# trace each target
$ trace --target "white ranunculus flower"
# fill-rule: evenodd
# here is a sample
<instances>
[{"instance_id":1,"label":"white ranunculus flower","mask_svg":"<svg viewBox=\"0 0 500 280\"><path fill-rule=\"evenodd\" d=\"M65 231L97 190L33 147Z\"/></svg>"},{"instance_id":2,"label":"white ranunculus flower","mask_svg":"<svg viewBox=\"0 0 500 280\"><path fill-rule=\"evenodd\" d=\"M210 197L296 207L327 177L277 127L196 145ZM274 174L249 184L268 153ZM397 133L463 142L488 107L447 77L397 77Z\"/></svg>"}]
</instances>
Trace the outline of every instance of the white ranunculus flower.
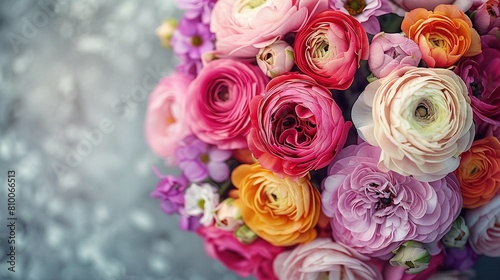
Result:
<instances>
[{"instance_id":1,"label":"white ranunculus flower","mask_svg":"<svg viewBox=\"0 0 500 280\"><path fill-rule=\"evenodd\" d=\"M215 209L219 203L219 195L216 188L212 185L208 183L203 183L199 184L193 183L186 189L185 196L185 209L186 213L190 216L195 216L202 215L200 222L203 226L209 226L213 223L215 216Z\"/></svg>"},{"instance_id":2,"label":"white ranunculus flower","mask_svg":"<svg viewBox=\"0 0 500 280\"><path fill-rule=\"evenodd\" d=\"M466 86L462 79L450 70L443 69L407 67L399 70L386 77L370 83L355 103L352 110L352 119L361 137L369 144L380 147L382 151L379 161L379 169L383 171L391 170L405 176L413 176L419 180L428 182L440 179L456 169L460 162L459 155L470 148L475 134L472 112Z\"/></svg>"}]
</instances>

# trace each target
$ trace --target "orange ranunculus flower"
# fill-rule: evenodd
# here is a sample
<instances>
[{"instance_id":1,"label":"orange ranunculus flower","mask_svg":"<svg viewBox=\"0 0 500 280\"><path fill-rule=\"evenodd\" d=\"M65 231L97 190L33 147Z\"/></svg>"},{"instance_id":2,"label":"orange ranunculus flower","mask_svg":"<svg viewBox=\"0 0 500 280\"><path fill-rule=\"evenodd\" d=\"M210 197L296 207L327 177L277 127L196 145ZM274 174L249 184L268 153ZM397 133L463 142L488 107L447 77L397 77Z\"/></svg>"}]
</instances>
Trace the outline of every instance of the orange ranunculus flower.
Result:
<instances>
[{"instance_id":1,"label":"orange ranunculus flower","mask_svg":"<svg viewBox=\"0 0 500 280\"><path fill-rule=\"evenodd\" d=\"M271 171L263 168L258 162L251 165L243 164L237 167L232 173L231 180L238 189L239 197L233 204L240 209L241 215L246 225L259 236L275 246L289 246L309 242L316 238L317 234L315 227L318 221L321 209L320 193L309 181L310 175L294 180L287 178L279 178Z\"/></svg>"},{"instance_id":2,"label":"orange ranunculus flower","mask_svg":"<svg viewBox=\"0 0 500 280\"><path fill-rule=\"evenodd\" d=\"M476 208L486 204L500 191L500 141L495 137L491 136L483 139L474 141L470 149L461 154L461 160L458 169L454 172L457 177L460 184L463 200L463 208Z\"/></svg>"},{"instance_id":3,"label":"orange ranunculus flower","mask_svg":"<svg viewBox=\"0 0 500 280\"><path fill-rule=\"evenodd\" d=\"M406 36L417 43L422 53L422 58L429 67L440 67L445 68L453 65L463 56L472 56L481 53L481 48L480 37L476 30L472 28L472 22L463 12L453 5L446 5L442 4L437 6L433 12L420 8L412 10L405 15L401 27Z\"/></svg>"}]
</instances>

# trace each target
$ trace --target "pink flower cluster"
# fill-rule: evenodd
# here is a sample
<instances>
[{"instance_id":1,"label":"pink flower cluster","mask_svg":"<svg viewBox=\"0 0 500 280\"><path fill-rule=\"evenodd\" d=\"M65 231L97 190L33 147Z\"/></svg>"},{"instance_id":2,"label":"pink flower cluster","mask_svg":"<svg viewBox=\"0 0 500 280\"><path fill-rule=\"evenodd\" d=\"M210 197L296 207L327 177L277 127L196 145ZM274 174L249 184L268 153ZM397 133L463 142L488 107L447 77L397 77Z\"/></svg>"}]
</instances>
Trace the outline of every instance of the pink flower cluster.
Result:
<instances>
[{"instance_id":1,"label":"pink flower cluster","mask_svg":"<svg viewBox=\"0 0 500 280\"><path fill-rule=\"evenodd\" d=\"M179 215L181 229L196 232L203 240L207 254L241 277L253 276L262 279L426 279L432 277L466 277L480 255L500 258L500 188L483 183L500 181L500 2L496 0L265 0L177 0L177 6L185 12L177 27L167 24L160 29L162 44L171 46L180 61L175 72L161 79L149 98L145 122L146 142L154 153L180 170L180 176L160 175L160 181L151 195L159 201L164 213Z\"/></svg>"}]
</instances>

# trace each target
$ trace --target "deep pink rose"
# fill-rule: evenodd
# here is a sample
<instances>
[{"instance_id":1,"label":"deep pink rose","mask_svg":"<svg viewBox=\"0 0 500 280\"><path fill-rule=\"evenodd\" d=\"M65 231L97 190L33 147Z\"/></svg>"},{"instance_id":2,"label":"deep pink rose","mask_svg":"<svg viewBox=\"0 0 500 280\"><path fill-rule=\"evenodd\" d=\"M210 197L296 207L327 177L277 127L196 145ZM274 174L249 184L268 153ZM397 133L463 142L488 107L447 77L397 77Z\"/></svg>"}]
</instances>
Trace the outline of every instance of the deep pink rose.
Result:
<instances>
[{"instance_id":1,"label":"deep pink rose","mask_svg":"<svg viewBox=\"0 0 500 280\"><path fill-rule=\"evenodd\" d=\"M311 16L328 8L328 0L269 0L265 1L257 0L219 0L215 5L212 13L211 24L211 31L216 35L216 50L222 55L227 55L236 57L247 58L255 57L260 49L280 39L289 32L296 32L306 24Z\"/></svg>"},{"instance_id":2,"label":"deep pink rose","mask_svg":"<svg viewBox=\"0 0 500 280\"><path fill-rule=\"evenodd\" d=\"M444 178L430 183L421 182L411 177L403 176L395 172L381 172L377 166L380 155L380 149L365 143L345 147L328 168L328 176L323 182L322 209L326 216L331 217L332 234L335 240L369 256L385 258L392 256L391 251L406 241L417 241L423 243L431 243L443 237L448 231L460 212L462 204L462 199L458 183L455 175L451 174Z\"/></svg>"},{"instance_id":3,"label":"deep pink rose","mask_svg":"<svg viewBox=\"0 0 500 280\"><path fill-rule=\"evenodd\" d=\"M387 76L391 73L405 66L418 66L422 56L419 46L412 40L399 33L392 34L381 32L374 36L370 45L370 53L368 63L371 71L377 78L381 78Z\"/></svg>"},{"instance_id":4,"label":"deep pink rose","mask_svg":"<svg viewBox=\"0 0 500 280\"><path fill-rule=\"evenodd\" d=\"M469 209L465 212L465 219L470 232L469 243L474 251L478 254L493 257L500 257L500 194L498 194L487 204L477 208Z\"/></svg>"},{"instance_id":5,"label":"deep pink rose","mask_svg":"<svg viewBox=\"0 0 500 280\"><path fill-rule=\"evenodd\" d=\"M246 138L250 128L249 104L253 97L263 94L268 79L258 67L245 62L229 59L219 59L211 62L206 65L189 87L188 100L188 122L197 137L207 143L215 145L220 149L240 149L247 148Z\"/></svg>"},{"instance_id":6,"label":"deep pink rose","mask_svg":"<svg viewBox=\"0 0 500 280\"><path fill-rule=\"evenodd\" d=\"M424 8L431 11L440 4L452 4L456 6L461 10L465 12L472 6L474 0L388 0L388 1L392 8L394 13L398 14L398 15L403 17L405 16L405 12L410 11L417 8Z\"/></svg>"},{"instance_id":7,"label":"deep pink rose","mask_svg":"<svg viewBox=\"0 0 500 280\"><path fill-rule=\"evenodd\" d=\"M311 78L305 75L292 73L279 76L271 80L267 86L265 95L255 97L251 103L251 114L252 128L248 137L249 149L262 166L282 176L288 176L296 178L305 176L311 170L316 170L328 165L345 143L348 131L351 126L351 122L345 122L341 110L334 101L329 90L318 84Z\"/></svg>"},{"instance_id":8,"label":"deep pink rose","mask_svg":"<svg viewBox=\"0 0 500 280\"><path fill-rule=\"evenodd\" d=\"M161 79L151 94L149 98L146 114L145 125L145 135L146 141L151 149L160 157L169 157L173 156L174 151L180 141L191 132L185 115L186 111L186 93L189 85L192 79L188 76L174 72L171 76Z\"/></svg>"},{"instance_id":9,"label":"deep pink rose","mask_svg":"<svg viewBox=\"0 0 500 280\"><path fill-rule=\"evenodd\" d=\"M461 59L454 71L463 79L467 87L476 123L480 120L500 127L500 70L500 40L492 35L481 35L482 52L478 55Z\"/></svg>"},{"instance_id":10,"label":"deep pink rose","mask_svg":"<svg viewBox=\"0 0 500 280\"><path fill-rule=\"evenodd\" d=\"M270 280L277 279L273 271L273 262L275 258L285 248L273 246L260 238L249 244L244 244L234 237L233 231L225 231L214 226L209 227L201 227L196 231L204 240L204 245L207 255L221 262L227 268L242 277L247 277L253 275L259 280Z\"/></svg>"},{"instance_id":11,"label":"deep pink rose","mask_svg":"<svg viewBox=\"0 0 500 280\"><path fill-rule=\"evenodd\" d=\"M309 243L300 245L291 251L284 252L278 255L274 262L274 270L279 279L287 280L324 279L347 279L365 280L383 279L378 270L367 262L370 258L362 255L352 249L332 241L328 238L318 238Z\"/></svg>"},{"instance_id":12,"label":"deep pink rose","mask_svg":"<svg viewBox=\"0 0 500 280\"><path fill-rule=\"evenodd\" d=\"M489 32L493 32L495 28L497 32L500 27L500 0L488 0L481 4L477 7L472 9L475 10L471 17L472 19L474 28L478 31L478 33L482 35L485 34L493 34Z\"/></svg>"}]
</instances>

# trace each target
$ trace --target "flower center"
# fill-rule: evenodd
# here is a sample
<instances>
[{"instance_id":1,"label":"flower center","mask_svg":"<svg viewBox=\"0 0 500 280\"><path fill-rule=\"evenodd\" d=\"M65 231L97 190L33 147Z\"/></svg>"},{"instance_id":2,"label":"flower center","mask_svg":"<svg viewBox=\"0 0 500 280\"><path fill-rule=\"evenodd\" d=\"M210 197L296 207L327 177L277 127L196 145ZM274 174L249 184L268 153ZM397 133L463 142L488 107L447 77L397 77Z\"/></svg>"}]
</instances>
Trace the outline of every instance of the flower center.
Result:
<instances>
[{"instance_id":1,"label":"flower center","mask_svg":"<svg viewBox=\"0 0 500 280\"><path fill-rule=\"evenodd\" d=\"M202 45L203 44L203 40L200 36L196 35L191 38L191 43L194 47L198 47Z\"/></svg>"},{"instance_id":2,"label":"flower center","mask_svg":"<svg viewBox=\"0 0 500 280\"><path fill-rule=\"evenodd\" d=\"M200 159L201 162L205 164L207 164L209 162L209 158L208 154L202 154L199 159Z\"/></svg>"},{"instance_id":3,"label":"flower center","mask_svg":"<svg viewBox=\"0 0 500 280\"><path fill-rule=\"evenodd\" d=\"M165 124L170 125L175 123L177 121L172 117L174 116L170 116L165 119Z\"/></svg>"},{"instance_id":4,"label":"flower center","mask_svg":"<svg viewBox=\"0 0 500 280\"><path fill-rule=\"evenodd\" d=\"M201 199L197 201L197 204L200 209L204 210L205 206L205 200L203 199Z\"/></svg>"},{"instance_id":5,"label":"flower center","mask_svg":"<svg viewBox=\"0 0 500 280\"><path fill-rule=\"evenodd\" d=\"M375 209L378 210L382 210L386 208L394 205L394 199L396 195L393 189L387 184L382 185L382 186L376 183L370 183L367 190L372 193L372 197L376 200L375 205Z\"/></svg>"},{"instance_id":6,"label":"flower center","mask_svg":"<svg viewBox=\"0 0 500 280\"><path fill-rule=\"evenodd\" d=\"M434 111L433 107L429 101L424 99L419 102L415 110L415 117L419 120L421 120L427 122L431 122L434 118Z\"/></svg>"},{"instance_id":7,"label":"flower center","mask_svg":"<svg viewBox=\"0 0 500 280\"><path fill-rule=\"evenodd\" d=\"M354 16L362 13L366 5L364 0L347 0L345 3L344 8L348 11L351 16Z\"/></svg>"},{"instance_id":8,"label":"flower center","mask_svg":"<svg viewBox=\"0 0 500 280\"><path fill-rule=\"evenodd\" d=\"M226 86L222 86L218 92L217 95L218 99L224 102L228 100L229 99L229 95L228 88Z\"/></svg>"},{"instance_id":9,"label":"flower center","mask_svg":"<svg viewBox=\"0 0 500 280\"><path fill-rule=\"evenodd\" d=\"M484 88L481 82L481 81L476 80L470 84L470 86L473 96L480 98L481 97L484 90Z\"/></svg>"},{"instance_id":10,"label":"flower center","mask_svg":"<svg viewBox=\"0 0 500 280\"><path fill-rule=\"evenodd\" d=\"M430 38L429 36L429 41L430 45L434 48L441 48L445 50L446 52L447 48L447 42L440 37L436 36L431 36Z\"/></svg>"}]
</instances>

